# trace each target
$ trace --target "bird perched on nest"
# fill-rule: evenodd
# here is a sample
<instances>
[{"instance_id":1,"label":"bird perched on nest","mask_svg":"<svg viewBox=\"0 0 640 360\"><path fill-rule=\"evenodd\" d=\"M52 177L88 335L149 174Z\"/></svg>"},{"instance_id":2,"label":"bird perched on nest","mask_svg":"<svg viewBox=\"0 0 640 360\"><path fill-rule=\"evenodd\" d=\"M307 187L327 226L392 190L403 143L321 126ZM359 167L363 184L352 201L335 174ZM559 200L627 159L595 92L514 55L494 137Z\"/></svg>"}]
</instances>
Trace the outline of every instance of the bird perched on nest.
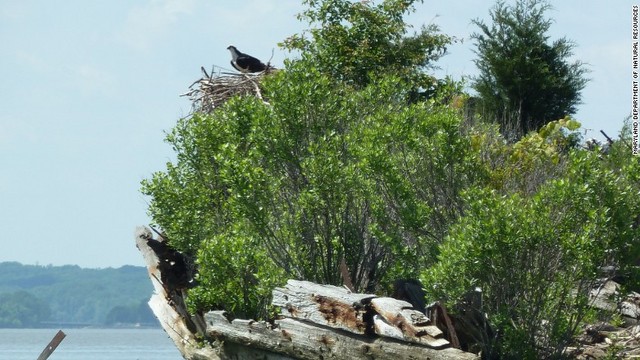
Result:
<instances>
[{"instance_id":1,"label":"bird perched on nest","mask_svg":"<svg viewBox=\"0 0 640 360\"><path fill-rule=\"evenodd\" d=\"M231 45L226 48L230 51L232 58L230 62L233 67L237 70L243 73L252 73L261 72L267 70L269 67L256 58L247 54L240 52L235 46Z\"/></svg>"}]
</instances>

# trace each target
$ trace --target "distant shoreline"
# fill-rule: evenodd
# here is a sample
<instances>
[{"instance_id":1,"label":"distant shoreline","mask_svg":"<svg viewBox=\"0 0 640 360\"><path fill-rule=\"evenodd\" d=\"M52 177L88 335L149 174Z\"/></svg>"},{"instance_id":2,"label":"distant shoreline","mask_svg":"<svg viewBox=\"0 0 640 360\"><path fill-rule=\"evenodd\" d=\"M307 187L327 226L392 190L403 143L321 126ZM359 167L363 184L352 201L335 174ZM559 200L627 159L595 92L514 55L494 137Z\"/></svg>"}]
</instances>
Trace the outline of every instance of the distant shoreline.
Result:
<instances>
[{"instance_id":1,"label":"distant shoreline","mask_svg":"<svg viewBox=\"0 0 640 360\"><path fill-rule=\"evenodd\" d=\"M9 330L16 329L14 330L37 329L105 329L162 329L159 323L154 324L150 323L140 324L128 324L108 325L86 324L58 323L47 323L45 324L41 324L37 326L17 327L0 327L0 329L5 330Z\"/></svg>"}]
</instances>

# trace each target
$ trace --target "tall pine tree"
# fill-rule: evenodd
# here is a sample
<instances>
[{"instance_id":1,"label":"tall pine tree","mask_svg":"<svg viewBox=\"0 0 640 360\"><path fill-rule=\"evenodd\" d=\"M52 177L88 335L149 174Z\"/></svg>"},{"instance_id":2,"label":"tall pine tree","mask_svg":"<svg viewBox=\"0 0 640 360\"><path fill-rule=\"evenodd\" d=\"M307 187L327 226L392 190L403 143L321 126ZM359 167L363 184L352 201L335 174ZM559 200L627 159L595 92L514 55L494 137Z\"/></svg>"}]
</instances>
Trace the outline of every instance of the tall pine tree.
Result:
<instances>
[{"instance_id":1,"label":"tall pine tree","mask_svg":"<svg viewBox=\"0 0 640 360\"><path fill-rule=\"evenodd\" d=\"M553 21L545 17L545 12L552 7L543 0L517 0L515 5L511 6L499 1L490 13L493 24L489 25L478 19L472 21L481 31L472 35L477 47L475 51L478 56L475 62L481 74L474 79L472 85L479 95L482 113L500 123L503 132L513 138L533 130L538 130L547 123L575 113L581 98L580 93L588 81L585 77L586 70L581 61L570 62L569 58L575 45L564 37L551 42L547 33Z\"/></svg>"}]
</instances>

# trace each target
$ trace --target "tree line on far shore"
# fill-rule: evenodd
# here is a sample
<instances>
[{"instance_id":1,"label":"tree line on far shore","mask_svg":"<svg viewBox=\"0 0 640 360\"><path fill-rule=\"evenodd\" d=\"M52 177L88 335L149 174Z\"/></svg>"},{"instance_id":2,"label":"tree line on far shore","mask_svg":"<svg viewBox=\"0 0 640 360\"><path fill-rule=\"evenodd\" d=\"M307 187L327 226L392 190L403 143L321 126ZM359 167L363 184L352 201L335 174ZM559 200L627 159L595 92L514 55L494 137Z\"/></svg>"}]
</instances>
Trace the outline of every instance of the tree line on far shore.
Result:
<instances>
[{"instance_id":1,"label":"tree line on far shore","mask_svg":"<svg viewBox=\"0 0 640 360\"><path fill-rule=\"evenodd\" d=\"M14 262L0 263L0 328L26 328L55 326L61 324L68 326L125 326L134 325L157 326L157 321L147 305L147 301L153 291L145 267L126 266L115 269L84 269L77 266L48 266L24 265Z\"/></svg>"}]
</instances>

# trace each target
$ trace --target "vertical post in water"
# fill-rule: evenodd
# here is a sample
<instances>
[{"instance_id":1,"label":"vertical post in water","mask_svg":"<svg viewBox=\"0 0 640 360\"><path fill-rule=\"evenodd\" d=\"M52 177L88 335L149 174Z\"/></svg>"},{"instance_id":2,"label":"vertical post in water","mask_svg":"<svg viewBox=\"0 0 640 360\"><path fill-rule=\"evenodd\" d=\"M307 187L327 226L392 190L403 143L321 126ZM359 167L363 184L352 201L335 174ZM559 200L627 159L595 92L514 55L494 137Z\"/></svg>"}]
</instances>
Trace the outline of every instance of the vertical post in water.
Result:
<instances>
[{"instance_id":1,"label":"vertical post in water","mask_svg":"<svg viewBox=\"0 0 640 360\"><path fill-rule=\"evenodd\" d=\"M45 348L37 359L38 360L44 360L48 359L50 355L54 352L57 347L65 337L67 335L61 330L58 331L58 332L53 338L50 342Z\"/></svg>"}]
</instances>

